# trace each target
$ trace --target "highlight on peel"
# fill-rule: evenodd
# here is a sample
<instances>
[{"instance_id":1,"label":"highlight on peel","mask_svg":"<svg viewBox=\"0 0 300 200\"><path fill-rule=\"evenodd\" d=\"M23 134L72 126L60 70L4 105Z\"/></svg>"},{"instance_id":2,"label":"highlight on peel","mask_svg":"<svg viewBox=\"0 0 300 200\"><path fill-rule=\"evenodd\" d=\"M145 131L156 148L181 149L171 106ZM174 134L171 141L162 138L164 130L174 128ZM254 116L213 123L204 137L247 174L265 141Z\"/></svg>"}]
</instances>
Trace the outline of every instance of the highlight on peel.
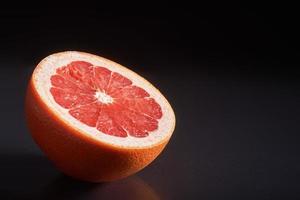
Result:
<instances>
[{"instance_id":1,"label":"highlight on peel","mask_svg":"<svg viewBox=\"0 0 300 200\"><path fill-rule=\"evenodd\" d=\"M47 57L40 62L35 69L29 82L26 99L26 117L32 137L47 156L59 169L68 175L82 180L98 182L119 179L130 175L144 168L158 156L168 142L174 130L175 124L175 115L170 105L163 95L152 85L142 77L130 70L114 62L98 56L81 52L69 51L54 54Z\"/></svg>"}]
</instances>

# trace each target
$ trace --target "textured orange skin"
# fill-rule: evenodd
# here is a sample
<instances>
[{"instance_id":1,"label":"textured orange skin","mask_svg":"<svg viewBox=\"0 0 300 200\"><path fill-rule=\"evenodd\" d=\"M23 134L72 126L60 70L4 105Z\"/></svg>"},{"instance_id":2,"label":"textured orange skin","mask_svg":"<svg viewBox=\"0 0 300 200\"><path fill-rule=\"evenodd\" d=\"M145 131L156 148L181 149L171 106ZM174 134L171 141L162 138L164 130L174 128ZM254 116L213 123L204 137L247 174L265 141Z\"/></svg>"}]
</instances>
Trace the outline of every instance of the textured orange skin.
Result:
<instances>
[{"instance_id":1,"label":"textured orange skin","mask_svg":"<svg viewBox=\"0 0 300 200\"><path fill-rule=\"evenodd\" d=\"M145 167L159 155L169 140L168 138L150 147L142 148L125 148L107 144L96 140L69 125L58 117L41 99L35 88L33 79L31 78L27 91L25 106L26 116L28 127L34 140L46 155L57 167L59 169L66 174L77 179L93 182L97 182L110 181L123 178L135 173Z\"/></svg>"}]
</instances>

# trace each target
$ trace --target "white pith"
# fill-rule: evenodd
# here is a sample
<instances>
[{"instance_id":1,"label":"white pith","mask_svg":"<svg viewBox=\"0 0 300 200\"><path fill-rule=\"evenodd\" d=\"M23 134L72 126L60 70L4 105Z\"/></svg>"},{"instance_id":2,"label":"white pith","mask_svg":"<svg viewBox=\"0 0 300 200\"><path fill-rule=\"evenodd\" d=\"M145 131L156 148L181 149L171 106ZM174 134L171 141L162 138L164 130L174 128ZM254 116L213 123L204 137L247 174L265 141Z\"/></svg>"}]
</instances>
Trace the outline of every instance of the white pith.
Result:
<instances>
[{"instance_id":1,"label":"white pith","mask_svg":"<svg viewBox=\"0 0 300 200\"><path fill-rule=\"evenodd\" d=\"M42 60L41 62L34 72L33 77L34 85L38 93L47 106L52 110L64 121L69 124L74 128L79 130L81 133L86 134L97 140L114 145L126 147L141 147L150 146L170 137L174 129L175 123L175 117L172 108L162 94L144 79L133 72L123 67L118 64L103 58L89 54L74 51L70 51L51 55ZM125 138L108 135L101 132L94 127L88 126L71 116L68 112L69 110L62 107L56 103L50 91L51 86L50 77L56 73L56 69L66 65L73 61L77 61L79 60L89 62L96 66L102 66L114 72L118 72L132 81L134 86L136 85L146 90L150 95L153 98L158 102L162 109L163 116L158 121L158 129L150 133L149 136L142 138L133 137L129 135ZM100 91L95 94L99 101L107 103L112 103L113 99L104 93Z\"/></svg>"},{"instance_id":2,"label":"white pith","mask_svg":"<svg viewBox=\"0 0 300 200\"><path fill-rule=\"evenodd\" d=\"M98 90L95 94L96 99L99 99L97 100L104 104L109 104L113 103L113 98L105 93L106 92L99 91Z\"/></svg>"}]
</instances>

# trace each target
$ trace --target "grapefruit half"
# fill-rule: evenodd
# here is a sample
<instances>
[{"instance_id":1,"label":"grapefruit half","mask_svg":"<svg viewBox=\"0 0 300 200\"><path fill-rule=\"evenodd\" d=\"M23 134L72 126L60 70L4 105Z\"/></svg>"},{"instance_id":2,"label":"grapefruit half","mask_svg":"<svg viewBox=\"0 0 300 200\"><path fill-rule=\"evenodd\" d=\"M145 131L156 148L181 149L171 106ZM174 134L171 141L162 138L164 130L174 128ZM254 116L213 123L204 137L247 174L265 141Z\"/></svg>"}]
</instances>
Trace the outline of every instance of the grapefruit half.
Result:
<instances>
[{"instance_id":1,"label":"grapefruit half","mask_svg":"<svg viewBox=\"0 0 300 200\"><path fill-rule=\"evenodd\" d=\"M28 86L25 107L28 126L34 140L50 160L64 173L78 179L95 182L110 181L126 177L142 169L154 160L161 152L169 141L175 126L175 115L170 105L163 95L152 85L142 77L130 70L110 60L91 54L73 51L68 51L51 55L42 60L35 69Z\"/></svg>"}]
</instances>

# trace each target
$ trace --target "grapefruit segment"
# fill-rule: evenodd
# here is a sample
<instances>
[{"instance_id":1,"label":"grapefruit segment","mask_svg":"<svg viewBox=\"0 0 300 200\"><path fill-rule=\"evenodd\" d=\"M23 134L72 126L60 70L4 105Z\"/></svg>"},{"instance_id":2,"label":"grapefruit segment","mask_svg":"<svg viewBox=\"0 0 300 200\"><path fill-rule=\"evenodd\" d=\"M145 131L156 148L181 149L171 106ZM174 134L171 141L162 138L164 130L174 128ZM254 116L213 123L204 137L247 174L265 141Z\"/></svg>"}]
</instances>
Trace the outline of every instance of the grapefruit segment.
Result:
<instances>
[{"instance_id":1,"label":"grapefruit segment","mask_svg":"<svg viewBox=\"0 0 300 200\"><path fill-rule=\"evenodd\" d=\"M173 132L175 125L175 115L169 103L159 91L147 81L132 71L118 64L104 58L87 53L71 51L51 55L40 62L34 71L28 87L26 99L26 114L28 126L35 141L45 153L55 164L58 168L68 175L83 180L98 182L119 179L130 175L144 168L158 156L168 142Z\"/></svg>"},{"instance_id":2,"label":"grapefruit segment","mask_svg":"<svg viewBox=\"0 0 300 200\"><path fill-rule=\"evenodd\" d=\"M70 110L69 112L72 116L88 126L95 127L97 122L97 119L99 115L98 103L96 102L94 102L92 103L80 106L77 107Z\"/></svg>"},{"instance_id":3,"label":"grapefruit segment","mask_svg":"<svg viewBox=\"0 0 300 200\"><path fill-rule=\"evenodd\" d=\"M96 99L94 96L80 93L75 92L77 91L70 92L72 91L68 91L58 88L52 87L50 90L50 91L54 98L57 103L63 107L67 109L72 108L78 106L84 105L96 101Z\"/></svg>"},{"instance_id":4,"label":"grapefruit segment","mask_svg":"<svg viewBox=\"0 0 300 200\"><path fill-rule=\"evenodd\" d=\"M105 91L108 86L109 81L111 77L111 71L103 67L98 67L94 68L94 77L93 79L95 84L98 90L99 89L101 91Z\"/></svg>"},{"instance_id":5,"label":"grapefruit segment","mask_svg":"<svg viewBox=\"0 0 300 200\"><path fill-rule=\"evenodd\" d=\"M106 91L109 94L115 93L113 92L116 91L131 85L132 83L129 79L119 74L120 73L113 72L111 76L111 77L108 87Z\"/></svg>"},{"instance_id":6,"label":"grapefruit segment","mask_svg":"<svg viewBox=\"0 0 300 200\"><path fill-rule=\"evenodd\" d=\"M150 98L138 99L127 99L125 98L123 99L119 98L121 99L116 99L116 102L120 104L125 108L130 109L128 110L133 110L140 113L148 116L155 119L160 119L162 116L162 111L160 106L156 103L154 99ZM145 106L146 105L148 106Z\"/></svg>"},{"instance_id":7,"label":"grapefruit segment","mask_svg":"<svg viewBox=\"0 0 300 200\"><path fill-rule=\"evenodd\" d=\"M116 89L114 92L110 92L111 95L114 96L115 99L131 99L140 98L149 97L149 94L143 89L139 87L132 85L134 86L125 87L120 89Z\"/></svg>"},{"instance_id":8,"label":"grapefruit segment","mask_svg":"<svg viewBox=\"0 0 300 200\"><path fill-rule=\"evenodd\" d=\"M127 137L127 133L126 132L122 127L115 119L115 115L116 109L115 111L114 106L109 107L105 105L103 105L99 114L97 124L97 129L107 134L120 137Z\"/></svg>"},{"instance_id":9,"label":"grapefruit segment","mask_svg":"<svg viewBox=\"0 0 300 200\"><path fill-rule=\"evenodd\" d=\"M92 81L93 77L93 68L91 64L87 62L81 61L74 61L70 63L69 63L65 66L60 67L56 70L57 74L62 76L62 77L68 81L72 82L74 84L79 88L84 91L87 92L93 91L95 88L94 82Z\"/></svg>"},{"instance_id":10,"label":"grapefruit segment","mask_svg":"<svg viewBox=\"0 0 300 200\"><path fill-rule=\"evenodd\" d=\"M62 89L67 92L79 93L86 94L93 94L93 91L91 90L87 90L82 88L75 83L67 79L60 75L53 75L51 78L51 84L55 87Z\"/></svg>"}]
</instances>

